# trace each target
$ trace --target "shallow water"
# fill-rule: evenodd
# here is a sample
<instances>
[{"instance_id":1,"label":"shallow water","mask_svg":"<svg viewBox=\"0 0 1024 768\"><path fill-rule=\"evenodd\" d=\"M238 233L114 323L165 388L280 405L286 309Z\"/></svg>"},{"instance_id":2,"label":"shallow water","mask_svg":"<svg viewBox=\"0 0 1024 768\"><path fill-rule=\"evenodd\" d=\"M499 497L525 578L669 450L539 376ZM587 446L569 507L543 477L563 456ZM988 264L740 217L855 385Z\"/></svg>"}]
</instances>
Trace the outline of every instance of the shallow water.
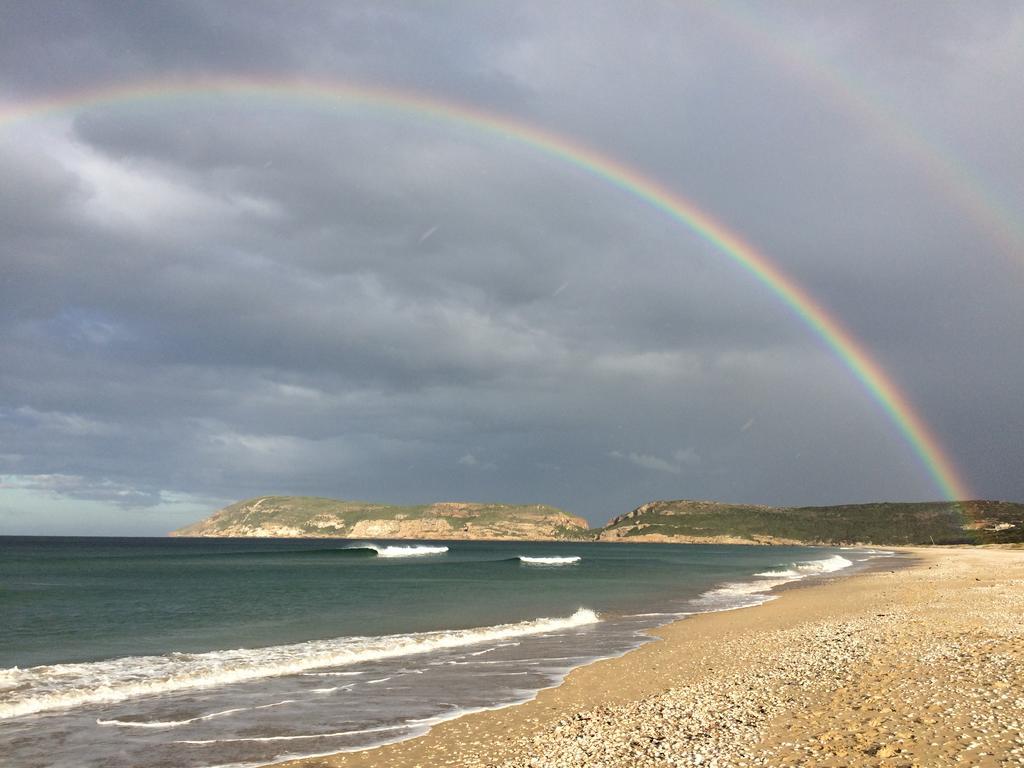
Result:
<instances>
[{"instance_id":1,"label":"shallow water","mask_svg":"<svg viewBox=\"0 0 1024 768\"><path fill-rule=\"evenodd\" d=\"M842 570L878 554L823 548L533 542L351 542L330 540L64 539L0 538L0 744L7 759L15 766L202 766L264 763L287 757L355 749L417 735L437 722L471 710L525 700L581 664L628 651L649 639L644 631L688 613L727 609L764 601L775 586Z\"/></svg>"}]
</instances>

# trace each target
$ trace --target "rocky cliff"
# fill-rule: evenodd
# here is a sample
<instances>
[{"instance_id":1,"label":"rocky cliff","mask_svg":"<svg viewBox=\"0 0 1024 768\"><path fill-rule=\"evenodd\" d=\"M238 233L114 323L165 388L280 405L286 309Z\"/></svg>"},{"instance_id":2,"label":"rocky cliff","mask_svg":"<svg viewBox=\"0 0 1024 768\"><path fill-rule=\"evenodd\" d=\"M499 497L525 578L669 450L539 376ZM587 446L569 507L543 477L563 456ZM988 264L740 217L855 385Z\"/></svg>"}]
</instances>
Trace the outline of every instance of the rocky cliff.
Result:
<instances>
[{"instance_id":1,"label":"rocky cliff","mask_svg":"<svg viewBox=\"0 0 1024 768\"><path fill-rule=\"evenodd\" d=\"M591 531L584 519L550 506L445 502L407 507L310 497L259 497L230 505L203 520L173 532L173 536L226 537L306 537L428 539L580 540L739 544L1006 544L1024 542L1024 504L996 501L895 503L891 502L819 507L776 507L687 500L650 502L611 520L606 527Z\"/></svg>"},{"instance_id":2,"label":"rocky cliff","mask_svg":"<svg viewBox=\"0 0 1024 768\"><path fill-rule=\"evenodd\" d=\"M331 537L355 539L384 538L423 539L577 539L589 537L588 524L584 519L547 505L512 505L448 502L406 507L312 497L293 497L271 496L241 501L224 508L203 520L172 532L171 536L222 537Z\"/></svg>"}]
</instances>

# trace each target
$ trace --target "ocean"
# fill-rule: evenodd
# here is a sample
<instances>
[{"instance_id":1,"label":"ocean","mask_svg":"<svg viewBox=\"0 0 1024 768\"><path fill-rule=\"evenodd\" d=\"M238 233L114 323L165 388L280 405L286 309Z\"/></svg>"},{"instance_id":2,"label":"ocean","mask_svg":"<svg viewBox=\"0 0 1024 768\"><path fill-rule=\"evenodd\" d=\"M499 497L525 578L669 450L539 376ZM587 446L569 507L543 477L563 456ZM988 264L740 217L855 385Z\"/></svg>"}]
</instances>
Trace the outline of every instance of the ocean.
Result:
<instances>
[{"instance_id":1,"label":"ocean","mask_svg":"<svg viewBox=\"0 0 1024 768\"><path fill-rule=\"evenodd\" d=\"M584 663L621 654L651 640L646 631L688 614L750 606L772 598L771 591L784 583L854 570L883 551L832 548L548 542L478 542L0 537L0 751L7 766L73 768L136 766L187 768L263 765L288 758L357 749L416 736L437 723L471 711L525 701Z\"/></svg>"}]
</instances>

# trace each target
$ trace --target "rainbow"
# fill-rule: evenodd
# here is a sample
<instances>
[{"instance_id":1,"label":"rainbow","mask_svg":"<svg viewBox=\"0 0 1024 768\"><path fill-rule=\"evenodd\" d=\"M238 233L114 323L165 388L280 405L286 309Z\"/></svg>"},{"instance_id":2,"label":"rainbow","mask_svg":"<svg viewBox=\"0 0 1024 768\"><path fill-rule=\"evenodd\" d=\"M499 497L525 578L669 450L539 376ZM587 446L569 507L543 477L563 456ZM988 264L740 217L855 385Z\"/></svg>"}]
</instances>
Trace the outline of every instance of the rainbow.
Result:
<instances>
[{"instance_id":1,"label":"rainbow","mask_svg":"<svg viewBox=\"0 0 1024 768\"><path fill-rule=\"evenodd\" d=\"M693 202L637 170L576 141L507 116L485 111L473 106L405 90L345 83L301 80L233 77L203 77L118 85L68 93L59 96L0 107L0 129L25 120L69 114L88 107L151 103L186 98L235 97L314 104L329 108L364 107L468 127L514 142L570 165L641 200L688 228L777 296L833 352L883 410L911 448L938 489L947 500L956 501L972 497L942 445L899 388L859 342L792 278L747 242Z\"/></svg>"},{"instance_id":2,"label":"rainbow","mask_svg":"<svg viewBox=\"0 0 1024 768\"><path fill-rule=\"evenodd\" d=\"M786 36L778 26L770 26L756 4L714 3L698 3L693 8L726 28L746 50L752 50L776 65L796 75L812 87L822 100L843 111L876 136L882 144L896 151L900 157L912 163L931 183L933 188L970 219L1002 255L1024 265L1024 225L1019 216L997 198L976 173L916 128L882 97L850 74L812 54L806 45Z\"/></svg>"}]
</instances>

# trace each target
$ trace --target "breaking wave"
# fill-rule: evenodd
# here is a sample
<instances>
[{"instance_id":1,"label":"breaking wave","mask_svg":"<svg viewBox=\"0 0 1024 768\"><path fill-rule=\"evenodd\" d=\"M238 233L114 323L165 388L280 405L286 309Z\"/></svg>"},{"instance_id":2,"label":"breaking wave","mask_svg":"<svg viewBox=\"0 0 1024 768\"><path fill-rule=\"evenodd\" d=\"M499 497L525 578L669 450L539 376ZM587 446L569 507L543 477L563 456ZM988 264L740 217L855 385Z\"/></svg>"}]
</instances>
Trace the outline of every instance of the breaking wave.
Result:
<instances>
[{"instance_id":1,"label":"breaking wave","mask_svg":"<svg viewBox=\"0 0 1024 768\"><path fill-rule=\"evenodd\" d=\"M728 583L704 593L694 601L701 610L714 611L758 605L774 598L768 593L776 587L812 576L835 572L854 565L851 561L839 555L834 555L826 559L807 561L792 564L787 568L757 573L758 581Z\"/></svg>"},{"instance_id":2,"label":"breaking wave","mask_svg":"<svg viewBox=\"0 0 1024 768\"><path fill-rule=\"evenodd\" d=\"M0 719L97 703L111 703L142 696L186 689L217 686L275 676L298 674L313 669L344 666L363 662L397 657L557 631L595 623L601 620L593 610L581 608L569 617L548 618L462 630L448 630L370 637L346 637L259 648L127 657L96 662L47 665L22 669L17 667L0 670Z\"/></svg>"},{"instance_id":3,"label":"breaking wave","mask_svg":"<svg viewBox=\"0 0 1024 768\"><path fill-rule=\"evenodd\" d=\"M550 556L546 557L521 555L517 559L524 564L535 565L545 565L554 566L574 564L580 562L582 558L579 556Z\"/></svg>"},{"instance_id":4,"label":"breaking wave","mask_svg":"<svg viewBox=\"0 0 1024 768\"><path fill-rule=\"evenodd\" d=\"M443 554L449 551L448 546L438 545L416 545L400 546L396 545L388 546L373 544L361 544L356 546L348 547L345 551L374 551L378 557L391 558L412 557Z\"/></svg>"},{"instance_id":5,"label":"breaking wave","mask_svg":"<svg viewBox=\"0 0 1024 768\"><path fill-rule=\"evenodd\" d=\"M826 559L793 563L789 568L758 573L756 575L761 577L776 578L784 578L792 580L800 579L815 575L834 572L848 567L852 565L851 561L839 555L835 555Z\"/></svg>"}]
</instances>

